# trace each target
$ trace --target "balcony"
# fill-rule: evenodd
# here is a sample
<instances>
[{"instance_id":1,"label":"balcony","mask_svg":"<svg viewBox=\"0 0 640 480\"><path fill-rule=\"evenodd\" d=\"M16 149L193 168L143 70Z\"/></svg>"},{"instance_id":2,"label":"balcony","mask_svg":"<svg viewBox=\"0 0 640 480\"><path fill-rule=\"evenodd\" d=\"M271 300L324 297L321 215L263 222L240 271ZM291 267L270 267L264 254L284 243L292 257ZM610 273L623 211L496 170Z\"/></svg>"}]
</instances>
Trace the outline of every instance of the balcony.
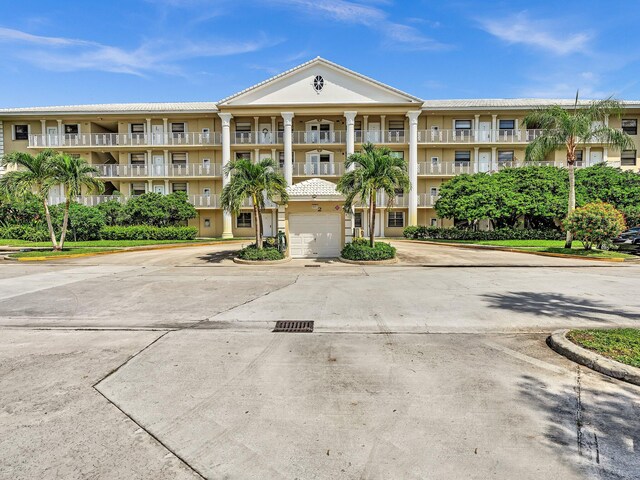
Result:
<instances>
[{"instance_id":1,"label":"balcony","mask_svg":"<svg viewBox=\"0 0 640 480\"><path fill-rule=\"evenodd\" d=\"M237 131L231 134L231 143L234 145L268 145L283 144L283 137L284 133L281 131L275 133L269 132L261 132L249 131L245 132Z\"/></svg>"},{"instance_id":2,"label":"balcony","mask_svg":"<svg viewBox=\"0 0 640 480\"><path fill-rule=\"evenodd\" d=\"M440 195L433 195L426 193L418 194L418 208L433 208L436 202Z\"/></svg>"},{"instance_id":3,"label":"balcony","mask_svg":"<svg viewBox=\"0 0 640 480\"><path fill-rule=\"evenodd\" d=\"M293 144L346 144L346 131L294 131L292 134L292 140Z\"/></svg>"},{"instance_id":4,"label":"balcony","mask_svg":"<svg viewBox=\"0 0 640 480\"><path fill-rule=\"evenodd\" d=\"M355 143L391 144L404 144L408 143L408 133L403 130L391 130L387 131L355 131Z\"/></svg>"},{"instance_id":5,"label":"balcony","mask_svg":"<svg viewBox=\"0 0 640 480\"><path fill-rule=\"evenodd\" d=\"M57 135L49 135L35 134L29 136L29 147L34 148L113 148L125 147L129 148L156 147L196 147L221 145L220 133L214 132L207 133L197 132L188 132L184 133L147 134L125 133L88 133Z\"/></svg>"},{"instance_id":6,"label":"balcony","mask_svg":"<svg viewBox=\"0 0 640 480\"><path fill-rule=\"evenodd\" d=\"M323 163L293 163L293 176L342 176L344 172L344 163Z\"/></svg>"},{"instance_id":7,"label":"balcony","mask_svg":"<svg viewBox=\"0 0 640 480\"><path fill-rule=\"evenodd\" d=\"M437 144L485 144L489 143L512 144L526 144L539 137L543 132L543 130L533 129L525 130L508 130L504 129L496 130L445 129L431 130L418 130L418 143Z\"/></svg>"},{"instance_id":8,"label":"balcony","mask_svg":"<svg viewBox=\"0 0 640 480\"><path fill-rule=\"evenodd\" d=\"M543 162L526 162L517 160L515 161L501 161L477 164L474 162L446 162L430 163L426 162L418 163L418 176L433 176L437 177L446 176L453 176L461 174L491 173L508 168L513 168L529 166L553 166L561 168L566 167L566 162L557 162L553 161ZM575 164L575 168L582 168L586 166L585 162L580 161Z\"/></svg>"},{"instance_id":9,"label":"balcony","mask_svg":"<svg viewBox=\"0 0 640 480\"><path fill-rule=\"evenodd\" d=\"M222 176L222 168L220 164L185 163L187 164L154 165L150 166L146 165L134 165L108 164L92 165L98 169L100 177L112 178L171 177L218 177Z\"/></svg>"}]
</instances>

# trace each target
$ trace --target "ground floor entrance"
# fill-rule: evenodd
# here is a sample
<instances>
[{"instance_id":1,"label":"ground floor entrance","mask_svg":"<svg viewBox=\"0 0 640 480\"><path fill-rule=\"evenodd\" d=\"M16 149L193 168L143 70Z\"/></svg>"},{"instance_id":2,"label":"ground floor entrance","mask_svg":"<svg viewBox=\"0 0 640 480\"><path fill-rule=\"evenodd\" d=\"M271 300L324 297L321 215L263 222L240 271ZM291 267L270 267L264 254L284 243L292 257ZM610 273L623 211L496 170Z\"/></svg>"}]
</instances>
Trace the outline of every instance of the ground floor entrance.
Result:
<instances>
[{"instance_id":1,"label":"ground floor entrance","mask_svg":"<svg viewBox=\"0 0 640 480\"><path fill-rule=\"evenodd\" d=\"M292 258L327 257L338 257L340 253L342 233L341 228L341 218L340 214L308 214L301 213L289 215L289 230L290 252Z\"/></svg>"}]
</instances>

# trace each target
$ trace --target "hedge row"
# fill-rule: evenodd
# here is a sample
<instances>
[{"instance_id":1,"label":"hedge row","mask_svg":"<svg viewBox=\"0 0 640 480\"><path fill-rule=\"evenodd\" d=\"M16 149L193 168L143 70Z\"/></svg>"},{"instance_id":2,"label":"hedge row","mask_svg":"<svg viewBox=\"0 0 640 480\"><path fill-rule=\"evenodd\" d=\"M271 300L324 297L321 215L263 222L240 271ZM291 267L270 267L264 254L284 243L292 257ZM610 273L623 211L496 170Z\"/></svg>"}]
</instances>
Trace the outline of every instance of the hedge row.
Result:
<instances>
[{"instance_id":1,"label":"hedge row","mask_svg":"<svg viewBox=\"0 0 640 480\"><path fill-rule=\"evenodd\" d=\"M23 240L33 242L42 242L50 240L48 230L40 228L36 226L26 225L8 225L10 226L0 227L0 238Z\"/></svg>"},{"instance_id":2,"label":"hedge row","mask_svg":"<svg viewBox=\"0 0 640 480\"><path fill-rule=\"evenodd\" d=\"M396 249L387 243L377 241L372 249L367 239L355 239L353 242L346 244L342 250L341 255L344 258L349 260L364 261L369 261L386 260L394 258L396 254Z\"/></svg>"},{"instance_id":3,"label":"hedge row","mask_svg":"<svg viewBox=\"0 0 640 480\"><path fill-rule=\"evenodd\" d=\"M263 261L280 260L284 258L284 255L278 249L273 247L265 246L261 249L256 248L255 243L242 249L237 253L237 257L245 260L258 261Z\"/></svg>"},{"instance_id":4,"label":"hedge row","mask_svg":"<svg viewBox=\"0 0 640 480\"><path fill-rule=\"evenodd\" d=\"M100 232L101 239L106 240L192 240L196 238L198 231L197 227L160 227L137 225L139 226L115 226L103 227Z\"/></svg>"},{"instance_id":5,"label":"hedge row","mask_svg":"<svg viewBox=\"0 0 640 480\"><path fill-rule=\"evenodd\" d=\"M478 231L453 228L445 228L422 226L410 226L405 228L403 233L406 238L415 239L459 240L472 240L479 241L502 240L560 240L564 238L563 232L556 230L514 229L509 228L492 230L493 231Z\"/></svg>"}]
</instances>

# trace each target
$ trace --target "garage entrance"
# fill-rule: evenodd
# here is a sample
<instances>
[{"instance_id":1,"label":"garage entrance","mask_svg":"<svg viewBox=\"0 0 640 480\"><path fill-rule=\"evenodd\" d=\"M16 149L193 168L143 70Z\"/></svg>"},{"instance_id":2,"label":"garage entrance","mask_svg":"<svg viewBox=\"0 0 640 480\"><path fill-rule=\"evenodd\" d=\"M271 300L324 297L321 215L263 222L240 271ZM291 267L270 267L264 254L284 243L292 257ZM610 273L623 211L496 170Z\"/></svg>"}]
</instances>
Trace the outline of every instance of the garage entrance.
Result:
<instances>
[{"instance_id":1,"label":"garage entrance","mask_svg":"<svg viewBox=\"0 0 640 480\"><path fill-rule=\"evenodd\" d=\"M340 214L290 214L289 220L290 253L292 258L315 258L338 257L341 249L341 218Z\"/></svg>"}]
</instances>

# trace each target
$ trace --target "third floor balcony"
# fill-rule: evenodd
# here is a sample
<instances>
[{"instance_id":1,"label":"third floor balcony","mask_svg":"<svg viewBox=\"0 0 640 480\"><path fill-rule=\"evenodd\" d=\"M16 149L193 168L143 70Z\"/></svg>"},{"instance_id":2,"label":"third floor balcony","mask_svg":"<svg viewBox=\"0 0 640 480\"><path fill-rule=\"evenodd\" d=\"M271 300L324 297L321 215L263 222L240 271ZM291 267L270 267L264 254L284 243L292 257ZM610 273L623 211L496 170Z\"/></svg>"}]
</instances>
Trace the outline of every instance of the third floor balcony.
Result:
<instances>
[{"instance_id":1,"label":"third floor balcony","mask_svg":"<svg viewBox=\"0 0 640 480\"><path fill-rule=\"evenodd\" d=\"M155 133L151 134L141 133L85 133L58 135L50 134L34 134L29 136L29 147L34 148L112 148L126 147L133 148L155 147L159 148L168 147L194 147L213 146L221 144L220 134L216 132L187 132L183 133Z\"/></svg>"}]
</instances>

